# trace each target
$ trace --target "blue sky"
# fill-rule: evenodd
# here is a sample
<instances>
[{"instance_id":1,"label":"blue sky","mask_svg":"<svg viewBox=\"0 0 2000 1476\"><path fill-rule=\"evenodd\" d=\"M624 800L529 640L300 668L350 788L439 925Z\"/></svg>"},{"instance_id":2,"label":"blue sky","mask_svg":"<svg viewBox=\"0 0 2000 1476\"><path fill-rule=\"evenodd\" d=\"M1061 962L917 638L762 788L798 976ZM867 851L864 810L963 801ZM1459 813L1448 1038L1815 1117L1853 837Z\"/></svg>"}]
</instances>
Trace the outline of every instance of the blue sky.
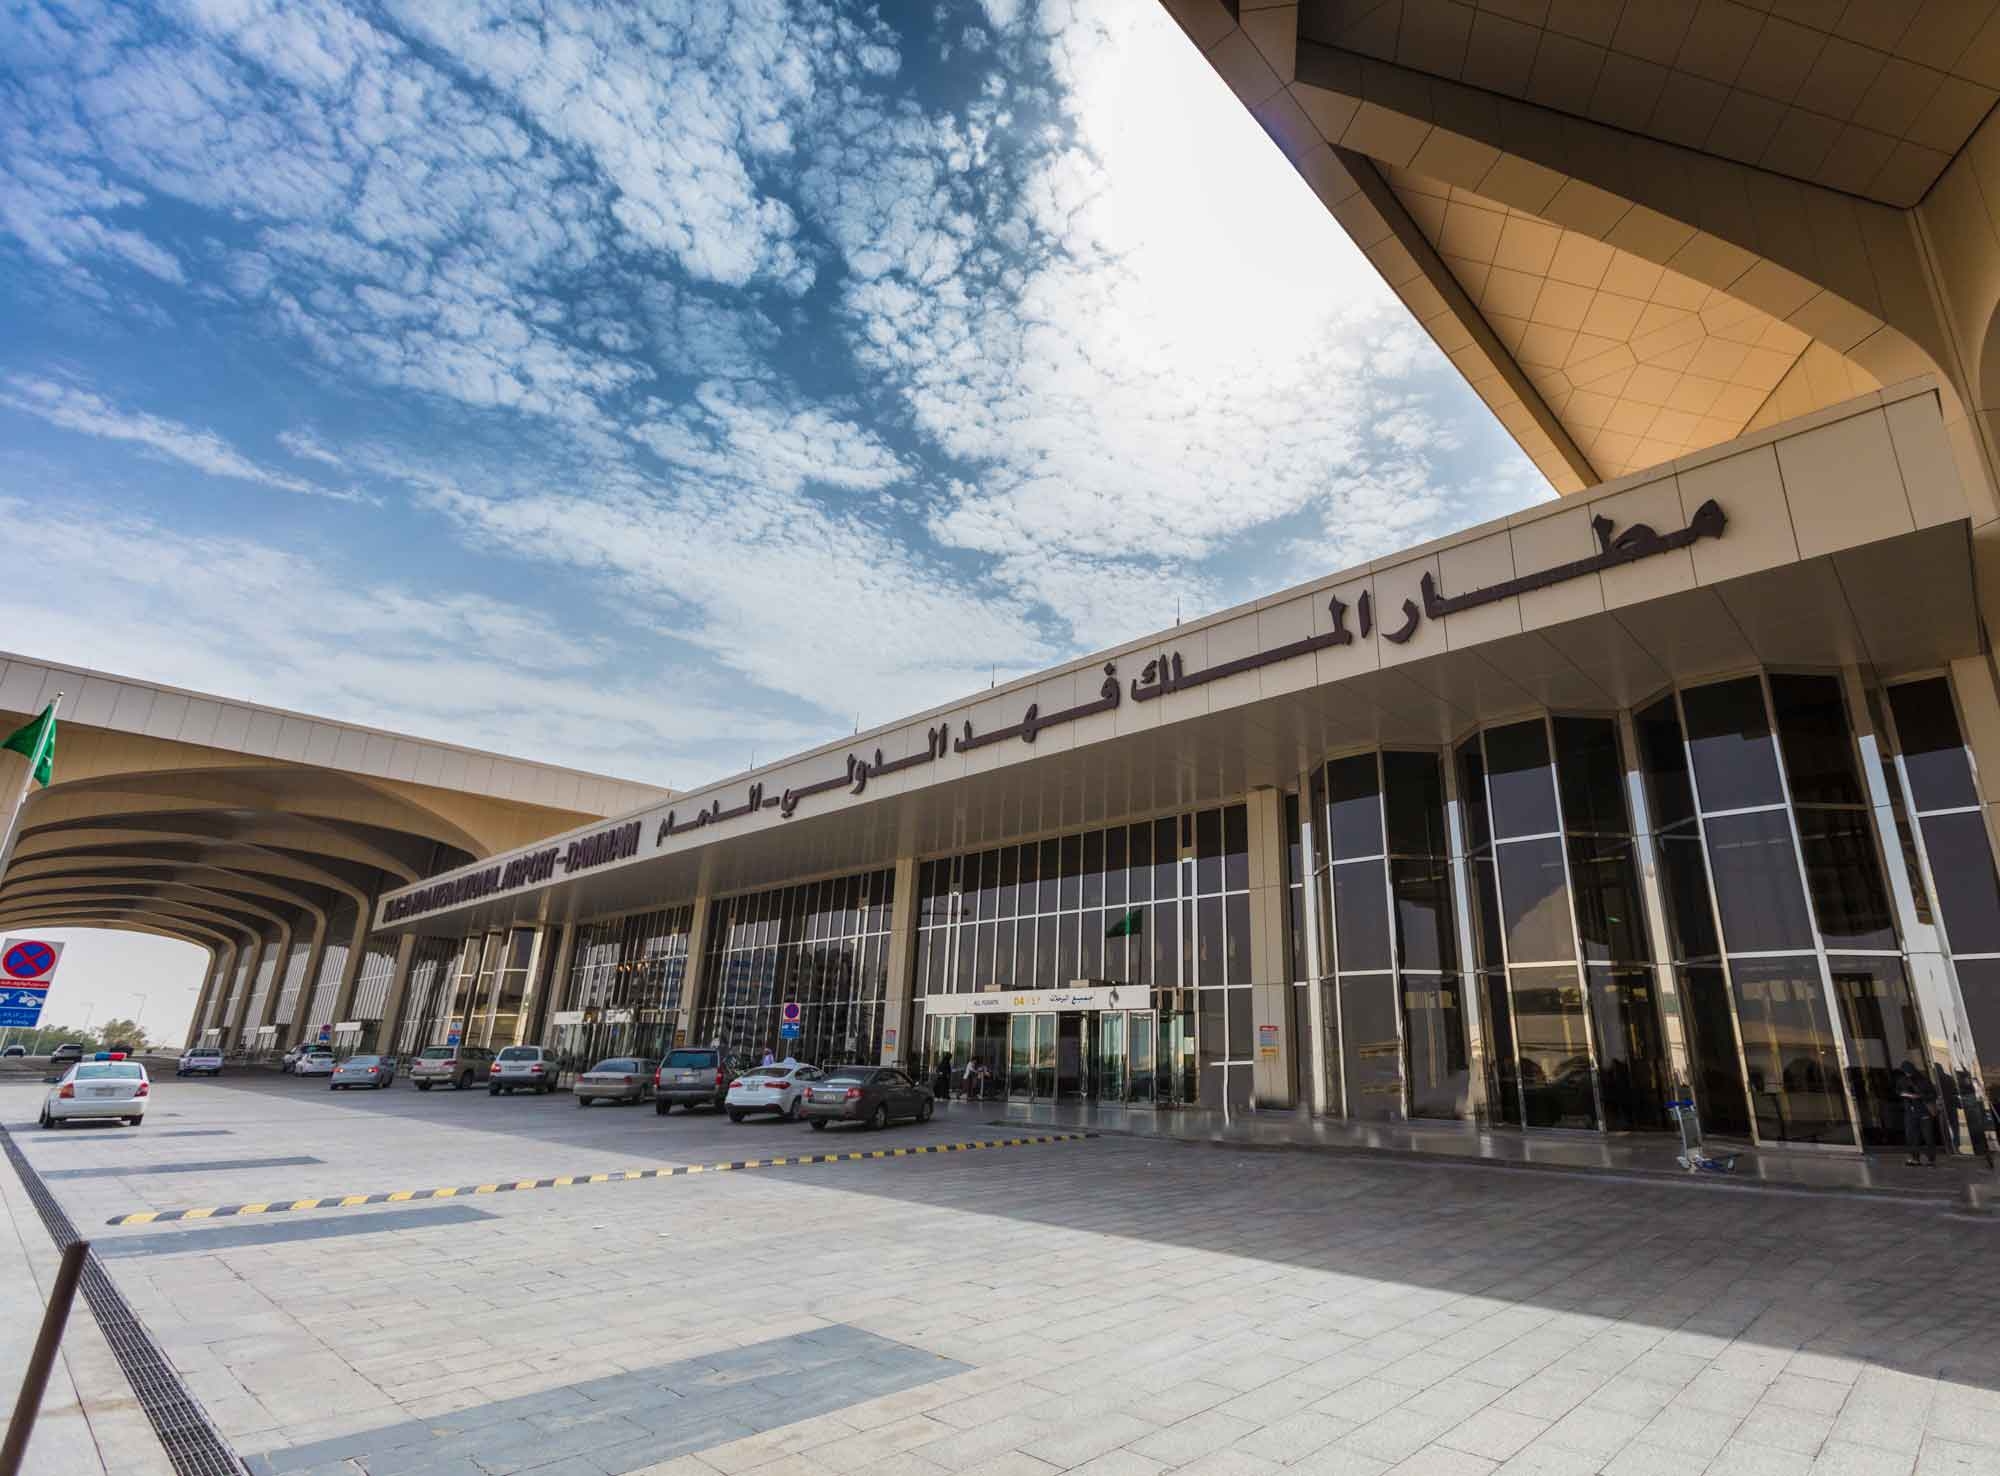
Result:
<instances>
[{"instance_id":1,"label":"blue sky","mask_svg":"<svg viewBox=\"0 0 2000 1476\"><path fill-rule=\"evenodd\" d=\"M1153 0L964 0L870 7L797 0L520 5L431 0L381 6L200 0L163 9L28 4L0 15L0 500L18 571L0 596L5 648L682 787L1045 665L1526 504L1549 490Z\"/></svg>"}]
</instances>

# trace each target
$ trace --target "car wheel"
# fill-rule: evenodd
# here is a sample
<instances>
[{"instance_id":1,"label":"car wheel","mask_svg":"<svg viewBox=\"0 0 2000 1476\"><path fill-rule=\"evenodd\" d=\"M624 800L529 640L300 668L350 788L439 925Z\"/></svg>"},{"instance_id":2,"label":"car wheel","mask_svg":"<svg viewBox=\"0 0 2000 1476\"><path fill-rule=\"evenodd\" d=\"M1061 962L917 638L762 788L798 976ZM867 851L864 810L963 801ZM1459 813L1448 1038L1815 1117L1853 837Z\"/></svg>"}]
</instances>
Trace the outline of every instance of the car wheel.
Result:
<instances>
[{"instance_id":1,"label":"car wheel","mask_svg":"<svg viewBox=\"0 0 2000 1476\"><path fill-rule=\"evenodd\" d=\"M472 1074L469 1071L462 1074L458 1079L455 1085L455 1090L462 1090L470 1086L473 1080Z\"/></svg>"},{"instance_id":2,"label":"car wheel","mask_svg":"<svg viewBox=\"0 0 2000 1476\"><path fill-rule=\"evenodd\" d=\"M43 1130L50 1129L53 1125L53 1120L45 1106L42 1110L39 1120L39 1125Z\"/></svg>"},{"instance_id":3,"label":"car wheel","mask_svg":"<svg viewBox=\"0 0 2000 1476\"><path fill-rule=\"evenodd\" d=\"M577 1096L576 1101L577 1108L581 1109L589 1106L592 1099L582 1096Z\"/></svg>"},{"instance_id":4,"label":"car wheel","mask_svg":"<svg viewBox=\"0 0 2000 1476\"><path fill-rule=\"evenodd\" d=\"M920 1105L917 1117L918 1123L926 1123L932 1119L934 1112L934 1102L927 1098Z\"/></svg>"},{"instance_id":5,"label":"car wheel","mask_svg":"<svg viewBox=\"0 0 2000 1476\"><path fill-rule=\"evenodd\" d=\"M489 1096L497 1097L500 1093L502 1089L497 1086L491 1086L489 1089Z\"/></svg>"},{"instance_id":6,"label":"car wheel","mask_svg":"<svg viewBox=\"0 0 2000 1476\"><path fill-rule=\"evenodd\" d=\"M781 1121L789 1123L797 1121L800 1109L799 1100L795 1098L782 1109L780 1115Z\"/></svg>"},{"instance_id":7,"label":"car wheel","mask_svg":"<svg viewBox=\"0 0 2000 1476\"><path fill-rule=\"evenodd\" d=\"M655 1108L656 1115L663 1117L667 1116L671 1110L671 1103L663 1101L655 1101Z\"/></svg>"},{"instance_id":8,"label":"car wheel","mask_svg":"<svg viewBox=\"0 0 2000 1476\"><path fill-rule=\"evenodd\" d=\"M728 1112L728 1117L732 1123L741 1124L745 1119L746 1114L743 1111L731 1108Z\"/></svg>"},{"instance_id":9,"label":"car wheel","mask_svg":"<svg viewBox=\"0 0 2000 1476\"><path fill-rule=\"evenodd\" d=\"M867 1122L871 1131L879 1131L885 1129L890 1121L886 1103L878 1106Z\"/></svg>"},{"instance_id":10,"label":"car wheel","mask_svg":"<svg viewBox=\"0 0 2000 1476\"><path fill-rule=\"evenodd\" d=\"M826 1120L817 1118L812 1120L810 1125L814 1131L823 1131L827 1128L828 1124Z\"/></svg>"},{"instance_id":11,"label":"car wheel","mask_svg":"<svg viewBox=\"0 0 2000 1476\"><path fill-rule=\"evenodd\" d=\"M143 1125L144 1117L141 1115L125 1119L128 1125L135 1128Z\"/></svg>"},{"instance_id":12,"label":"car wheel","mask_svg":"<svg viewBox=\"0 0 2000 1476\"><path fill-rule=\"evenodd\" d=\"M415 1083L418 1090L424 1092L428 1092L433 1084L427 1081Z\"/></svg>"}]
</instances>

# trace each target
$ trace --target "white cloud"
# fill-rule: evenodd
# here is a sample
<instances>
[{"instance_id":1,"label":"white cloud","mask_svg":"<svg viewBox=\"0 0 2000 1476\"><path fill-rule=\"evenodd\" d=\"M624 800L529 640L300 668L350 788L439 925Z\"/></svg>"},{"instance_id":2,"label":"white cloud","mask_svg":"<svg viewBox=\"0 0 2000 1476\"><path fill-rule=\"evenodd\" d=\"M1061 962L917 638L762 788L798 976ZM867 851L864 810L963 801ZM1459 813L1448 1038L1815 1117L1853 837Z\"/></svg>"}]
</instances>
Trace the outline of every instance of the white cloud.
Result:
<instances>
[{"instance_id":1,"label":"white cloud","mask_svg":"<svg viewBox=\"0 0 2000 1476\"><path fill-rule=\"evenodd\" d=\"M328 488L264 466L247 457L213 433L147 413L123 410L92 391L42 378L12 376L6 381L12 392L0 392L0 405L80 434L139 445L155 453L211 475L259 484L283 491L350 501L359 499L356 493Z\"/></svg>"},{"instance_id":2,"label":"white cloud","mask_svg":"<svg viewBox=\"0 0 2000 1476\"><path fill-rule=\"evenodd\" d=\"M281 446L294 456L337 468L344 468L347 464L344 458L323 443L312 430L304 428L279 432L276 438Z\"/></svg>"}]
</instances>

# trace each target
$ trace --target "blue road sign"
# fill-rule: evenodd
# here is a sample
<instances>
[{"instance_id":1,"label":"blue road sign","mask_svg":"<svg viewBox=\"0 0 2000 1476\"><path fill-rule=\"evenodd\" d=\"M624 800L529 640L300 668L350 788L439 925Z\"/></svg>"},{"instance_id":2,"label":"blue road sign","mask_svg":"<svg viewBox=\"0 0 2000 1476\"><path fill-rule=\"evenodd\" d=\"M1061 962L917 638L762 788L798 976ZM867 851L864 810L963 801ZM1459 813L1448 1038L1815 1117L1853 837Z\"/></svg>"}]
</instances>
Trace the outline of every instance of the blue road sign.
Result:
<instances>
[{"instance_id":1,"label":"blue road sign","mask_svg":"<svg viewBox=\"0 0 2000 1476\"><path fill-rule=\"evenodd\" d=\"M0 1028L21 1027L35 1027L38 1023L41 1011L40 1005L25 1008L9 1006L0 1006Z\"/></svg>"},{"instance_id":2,"label":"blue road sign","mask_svg":"<svg viewBox=\"0 0 2000 1476\"><path fill-rule=\"evenodd\" d=\"M779 1035L781 1039L797 1039L801 1033L801 1026L796 1022L787 1022L781 1024Z\"/></svg>"}]
</instances>

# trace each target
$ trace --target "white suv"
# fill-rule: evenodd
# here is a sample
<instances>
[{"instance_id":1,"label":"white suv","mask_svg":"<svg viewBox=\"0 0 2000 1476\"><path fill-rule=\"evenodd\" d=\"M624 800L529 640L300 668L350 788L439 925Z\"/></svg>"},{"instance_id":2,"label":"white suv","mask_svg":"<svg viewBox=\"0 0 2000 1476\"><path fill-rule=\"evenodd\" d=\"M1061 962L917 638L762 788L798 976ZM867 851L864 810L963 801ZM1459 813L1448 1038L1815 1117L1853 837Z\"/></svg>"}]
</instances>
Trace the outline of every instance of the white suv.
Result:
<instances>
[{"instance_id":1,"label":"white suv","mask_svg":"<svg viewBox=\"0 0 2000 1476\"><path fill-rule=\"evenodd\" d=\"M487 1078L490 1096L523 1088L544 1094L556 1089L560 1068L556 1056L544 1047L533 1045L506 1046L498 1052L489 1069Z\"/></svg>"}]
</instances>

